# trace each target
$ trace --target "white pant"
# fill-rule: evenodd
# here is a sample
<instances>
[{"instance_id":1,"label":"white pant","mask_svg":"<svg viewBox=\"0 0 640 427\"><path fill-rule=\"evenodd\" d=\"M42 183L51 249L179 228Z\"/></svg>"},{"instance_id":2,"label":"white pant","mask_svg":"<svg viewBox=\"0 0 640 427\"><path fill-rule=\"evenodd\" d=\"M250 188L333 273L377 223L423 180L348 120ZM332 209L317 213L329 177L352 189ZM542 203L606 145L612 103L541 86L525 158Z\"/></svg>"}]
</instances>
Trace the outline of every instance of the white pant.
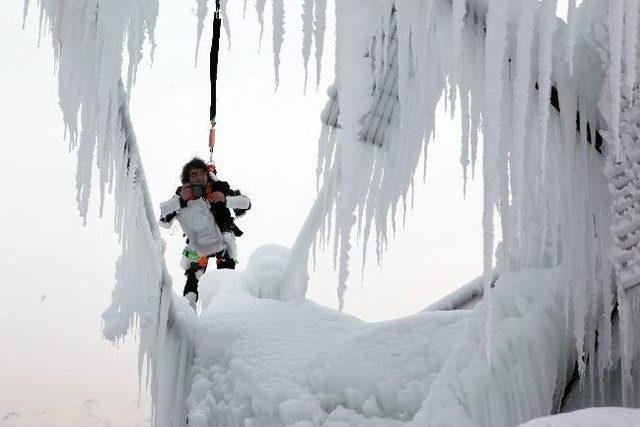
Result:
<instances>
[{"instance_id":1,"label":"white pant","mask_svg":"<svg viewBox=\"0 0 640 427\"><path fill-rule=\"evenodd\" d=\"M225 248L232 259L237 260L237 247L235 239L236 239L235 235L231 232L224 232L222 234ZM191 267L192 260L188 258L183 254L180 261L180 266L185 270ZM190 252L196 252L192 245L188 244L185 249ZM203 274L203 270L199 270L199 274L202 275Z\"/></svg>"}]
</instances>

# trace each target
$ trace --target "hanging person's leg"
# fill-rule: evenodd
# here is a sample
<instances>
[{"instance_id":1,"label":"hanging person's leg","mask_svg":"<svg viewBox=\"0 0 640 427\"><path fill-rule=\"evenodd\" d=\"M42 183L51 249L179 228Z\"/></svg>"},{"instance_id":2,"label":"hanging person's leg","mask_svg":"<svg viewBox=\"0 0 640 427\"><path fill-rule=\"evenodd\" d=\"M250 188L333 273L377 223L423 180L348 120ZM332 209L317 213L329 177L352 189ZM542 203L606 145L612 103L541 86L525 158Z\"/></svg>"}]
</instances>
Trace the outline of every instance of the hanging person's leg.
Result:
<instances>
[{"instance_id":1,"label":"hanging person's leg","mask_svg":"<svg viewBox=\"0 0 640 427\"><path fill-rule=\"evenodd\" d=\"M199 280L206 270L209 257L201 257L199 261L197 262L190 261L189 267L185 270L185 275L187 278L183 292L183 294L191 306L195 309L199 295L198 288ZM210 256L216 258L216 265L217 269L235 269L236 262L226 249ZM189 259L188 257L191 253L187 248L183 253L183 261Z\"/></svg>"},{"instance_id":2,"label":"hanging person's leg","mask_svg":"<svg viewBox=\"0 0 640 427\"><path fill-rule=\"evenodd\" d=\"M222 233L227 252L229 257L234 260L237 265L237 253L236 236L231 232L227 231Z\"/></svg>"},{"instance_id":3,"label":"hanging person's leg","mask_svg":"<svg viewBox=\"0 0 640 427\"><path fill-rule=\"evenodd\" d=\"M208 259L208 257L200 257L198 260L198 255L187 246L184 250L181 265L185 270L185 275L187 278L182 295L188 300L190 305L195 309L199 294L198 287L199 280L206 270Z\"/></svg>"},{"instance_id":4,"label":"hanging person's leg","mask_svg":"<svg viewBox=\"0 0 640 427\"><path fill-rule=\"evenodd\" d=\"M190 306L196 311L196 305L198 298L198 279L196 276L196 271L191 268L184 272L187 278L183 292L183 296L188 300Z\"/></svg>"},{"instance_id":5,"label":"hanging person's leg","mask_svg":"<svg viewBox=\"0 0 640 427\"><path fill-rule=\"evenodd\" d=\"M185 271L185 275L187 278L184 288L183 293L183 297L190 293L195 294L196 301L198 297L198 285L199 279L202 273L201 269L198 265L194 263L192 267L191 267Z\"/></svg>"},{"instance_id":6,"label":"hanging person's leg","mask_svg":"<svg viewBox=\"0 0 640 427\"><path fill-rule=\"evenodd\" d=\"M206 270L206 262L207 258L203 257L204 259L204 266L202 262L196 263L192 263L191 267L185 271L185 275L187 278L183 292L183 296L185 296L194 310L195 310L197 301L199 296L198 288L199 280Z\"/></svg>"},{"instance_id":7,"label":"hanging person's leg","mask_svg":"<svg viewBox=\"0 0 640 427\"><path fill-rule=\"evenodd\" d=\"M216 263L217 269L235 269L236 262L230 255L226 249L222 251L215 254L216 259Z\"/></svg>"}]
</instances>

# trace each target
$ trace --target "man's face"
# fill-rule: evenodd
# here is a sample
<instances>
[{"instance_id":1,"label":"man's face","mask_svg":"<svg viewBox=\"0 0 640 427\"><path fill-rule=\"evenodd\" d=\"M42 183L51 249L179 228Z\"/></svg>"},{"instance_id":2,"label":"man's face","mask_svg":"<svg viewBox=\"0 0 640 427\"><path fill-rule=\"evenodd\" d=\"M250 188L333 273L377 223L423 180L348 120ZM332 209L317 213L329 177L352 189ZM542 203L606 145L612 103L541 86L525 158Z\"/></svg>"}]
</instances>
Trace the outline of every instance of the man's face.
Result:
<instances>
[{"instance_id":1,"label":"man's face","mask_svg":"<svg viewBox=\"0 0 640 427\"><path fill-rule=\"evenodd\" d=\"M194 168L190 170L189 175L189 184L194 185L198 184L203 185L207 183L208 178L208 174L206 170L198 168Z\"/></svg>"}]
</instances>

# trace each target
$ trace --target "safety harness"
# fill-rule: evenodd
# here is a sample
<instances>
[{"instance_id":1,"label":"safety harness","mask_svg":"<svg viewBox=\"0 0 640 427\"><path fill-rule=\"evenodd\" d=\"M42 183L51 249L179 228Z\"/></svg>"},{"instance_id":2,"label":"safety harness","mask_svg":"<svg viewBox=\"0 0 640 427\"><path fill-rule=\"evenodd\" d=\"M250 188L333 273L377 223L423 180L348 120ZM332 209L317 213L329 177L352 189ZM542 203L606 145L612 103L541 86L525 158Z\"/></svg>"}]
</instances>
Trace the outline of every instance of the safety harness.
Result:
<instances>
[{"instance_id":1,"label":"safety harness","mask_svg":"<svg viewBox=\"0 0 640 427\"><path fill-rule=\"evenodd\" d=\"M207 267L208 263L208 259L214 257L216 258L216 264L218 269L229 268L233 269L238 262L236 259L230 257L228 252L226 249L211 255L205 256L200 256L197 252L189 250L185 248L181 254L190 260L195 270Z\"/></svg>"}]
</instances>

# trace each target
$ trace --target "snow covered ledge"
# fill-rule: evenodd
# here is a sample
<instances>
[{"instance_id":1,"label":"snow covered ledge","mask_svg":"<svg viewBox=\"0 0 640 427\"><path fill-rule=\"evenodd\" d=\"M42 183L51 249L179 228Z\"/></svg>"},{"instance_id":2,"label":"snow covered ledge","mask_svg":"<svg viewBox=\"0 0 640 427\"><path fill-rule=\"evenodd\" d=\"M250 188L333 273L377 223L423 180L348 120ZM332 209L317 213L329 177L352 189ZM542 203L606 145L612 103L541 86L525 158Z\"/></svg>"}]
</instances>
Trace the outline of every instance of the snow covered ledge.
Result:
<instances>
[{"instance_id":1,"label":"snow covered ledge","mask_svg":"<svg viewBox=\"0 0 640 427\"><path fill-rule=\"evenodd\" d=\"M640 419L640 410L634 409L611 407L605 407L601 408L590 408L577 411L570 413L539 418L526 423L522 427L588 427L614 426L621 427L633 427L637 426Z\"/></svg>"},{"instance_id":2,"label":"snow covered ledge","mask_svg":"<svg viewBox=\"0 0 640 427\"><path fill-rule=\"evenodd\" d=\"M483 337L485 303L481 302L471 310L420 313L397 320L369 323L306 300L299 304L259 298L268 295L285 265L286 249L265 246L254 253L246 271L210 271L202 279L203 314L196 333L194 362L187 404L190 426L240 426L283 425L301 427L322 426L421 426L512 425L555 412L564 384L573 340L565 334L563 309L555 293L557 277L555 270L532 270L502 275L493 291L494 297L493 350L491 364L484 358Z\"/></svg>"}]
</instances>

